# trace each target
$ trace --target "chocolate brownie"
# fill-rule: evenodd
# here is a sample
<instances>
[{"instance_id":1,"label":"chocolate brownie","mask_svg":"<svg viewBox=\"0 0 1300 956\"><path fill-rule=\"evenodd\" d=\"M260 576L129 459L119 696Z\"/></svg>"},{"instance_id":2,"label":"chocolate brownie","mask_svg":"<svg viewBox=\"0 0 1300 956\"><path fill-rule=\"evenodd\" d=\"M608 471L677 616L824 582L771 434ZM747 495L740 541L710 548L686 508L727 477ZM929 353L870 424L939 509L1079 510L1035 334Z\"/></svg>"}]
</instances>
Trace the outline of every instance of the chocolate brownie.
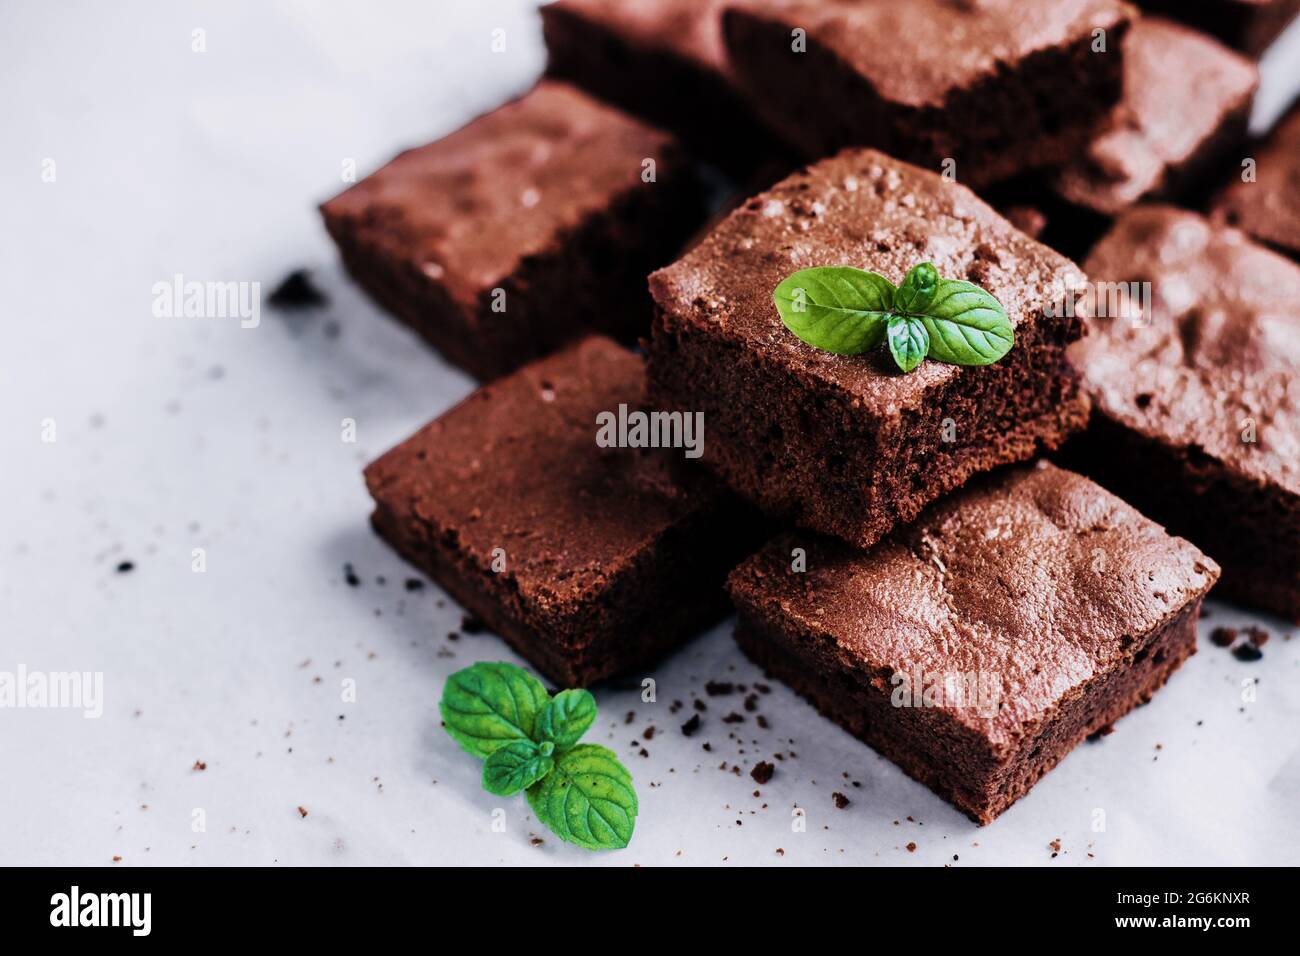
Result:
<instances>
[{"instance_id":1,"label":"chocolate brownie","mask_svg":"<svg viewBox=\"0 0 1300 956\"><path fill-rule=\"evenodd\" d=\"M1258 240L1300 259L1300 104L1297 104L1277 125L1262 144L1250 152L1254 159L1254 182L1243 181L1243 169L1238 168L1229 185L1215 203L1214 213L1230 224L1237 226Z\"/></svg>"},{"instance_id":2,"label":"chocolate brownie","mask_svg":"<svg viewBox=\"0 0 1300 956\"><path fill-rule=\"evenodd\" d=\"M389 164L322 206L325 222L350 272L377 300L432 343L446 358L481 379L494 378L594 328L630 340L645 331L651 309L643 288L646 272L670 260L704 218L703 191L688 160L672 138L563 83L543 81L528 94L434 143L402 153Z\"/></svg>"},{"instance_id":3,"label":"chocolate brownie","mask_svg":"<svg viewBox=\"0 0 1300 956\"><path fill-rule=\"evenodd\" d=\"M689 468L681 449L599 447L597 415L627 406L634 412L642 399L643 369L640 358L605 338L593 336L482 388L370 465L364 474L375 503L374 526L397 550L561 687L579 686L644 667L726 613L723 577L755 542L754 523L708 474Z\"/></svg>"},{"instance_id":4,"label":"chocolate brownie","mask_svg":"<svg viewBox=\"0 0 1300 956\"><path fill-rule=\"evenodd\" d=\"M775 154L783 152L750 110L734 85L722 38L721 15L726 0L558 0L540 9L548 55L547 74L572 82L595 95L680 136L692 151L734 172L747 173Z\"/></svg>"},{"instance_id":5,"label":"chocolate brownie","mask_svg":"<svg viewBox=\"0 0 1300 956\"><path fill-rule=\"evenodd\" d=\"M945 0L829 0L819 3L784 0L749 0L724 11L724 33L734 72L755 110L797 150L814 159L846 146L867 145L937 171L954 160L956 178L979 188L1025 171L1062 163L1085 143L1090 128L1121 97L1123 40L1132 9L1117 0L984 0L974 3Z\"/></svg>"},{"instance_id":6,"label":"chocolate brownie","mask_svg":"<svg viewBox=\"0 0 1300 956\"><path fill-rule=\"evenodd\" d=\"M1179 19L1218 38L1223 42L1254 57L1258 58L1300 13L1300 0L1135 0L1143 7L1152 11Z\"/></svg>"},{"instance_id":7,"label":"chocolate brownie","mask_svg":"<svg viewBox=\"0 0 1300 956\"><path fill-rule=\"evenodd\" d=\"M982 825L990 822L1021 797L1077 744L1146 701L1195 650L1195 626L1201 599L1219 574L1215 563L1094 483L1041 461L984 477L932 507L916 522L865 553L810 534L784 533L730 575L729 589L740 616L735 638L749 657L804 696L822 712ZM795 571L791 556L801 548L807 569Z\"/></svg>"},{"instance_id":8,"label":"chocolate brownie","mask_svg":"<svg viewBox=\"0 0 1300 956\"><path fill-rule=\"evenodd\" d=\"M649 277L657 309L648 348L648 398L658 408L703 412L709 431L702 459L732 487L772 514L866 547L974 474L1055 447L1088 416L1064 350L1083 333L1082 319L1063 306L1067 292L1084 283L1077 266L1022 234L963 186L873 150L849 150L796 173L742 205L679 261ZM927 360L911 374L900 374L884 348L856 356L836 355L805 344L784 326L772 300L773 289L789 274L809 266L846 265L875 271L898 284L912 265L929 260L944 278L971 280L998 297L1015 327L1016 344L1000 362L984 367L960 367Z\"/></svg>"},{"instance_id":9,"label":"chocolate brownie","mask_svg":"<svg viewBox=\"0 0 1300 956\"><path fill-rule=\"evenodd\" d=\"M1015 222L1011 211L1029 206L1042 212L1041 229L1033 236L1068 256L1083 256L1108 229L1115 215L1143 200L1204 197L1245 142L1249 114L1258 80L1257 65L1208 36L1157 16L1136 19L1124 40L1124 96L1092 134L1091 141L1059 170L1033 172L984 191L983 196Z\"/></svg>"},{"instance_id":10,"label":"chocolate brownie","mask_svg":"<svg viewBox=\"0 0 1300 956\"><path fill-rule=\"evenodd\" d=\"M1068 202L1111 218L1144 198L1176 196L1199 184L1216 163L1244 141L1259 70L1254 63L1203 34L1165 19L1150 17L1136 20L1124 42L1124 97L1083 153L1057 174L1054 188Z\"/></svg>"},{"instance_id":11,"label":"chocolate brownie","mask_svg":"<svg viewBox=\"0 0 1300 956\"><path fill-rule=\"evenodd\" d=\"M1300 622L1300 390L1300 327L1293 304L1300 299L1300 267L1228 227L1214 225L1194 213L1166 206L1148 206L1125 213L1089 257L1085 268L1095 280L1117 283L1151 283L1148 307L1117 294L1118 307L1108 307L1073 353L1094 402L1093 422L1080 444L1068 450L1068 460L1177 533L1195 542L1223 566L1222 595Z\"/></svg>"}]
</instances>

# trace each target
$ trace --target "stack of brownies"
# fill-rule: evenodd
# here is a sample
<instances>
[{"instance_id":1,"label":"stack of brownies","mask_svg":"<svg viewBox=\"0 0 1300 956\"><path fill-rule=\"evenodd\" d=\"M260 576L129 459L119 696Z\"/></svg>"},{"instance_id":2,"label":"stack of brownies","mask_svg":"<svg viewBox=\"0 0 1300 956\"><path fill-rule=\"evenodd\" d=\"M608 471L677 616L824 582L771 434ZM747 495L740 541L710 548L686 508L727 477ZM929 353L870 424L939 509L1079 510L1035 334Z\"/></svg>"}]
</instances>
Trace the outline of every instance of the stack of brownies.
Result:
<instances>
[{"instance_id":1,"label":"stack of brownies","mask_svg":"<svg viewBox=\"0 0 1300 956\"><path fill-rule=\"evenodd\" d=\"M1223 596L1300 623L1300 321L1300 268L1278 251L1300 249L1300 162L1295 118L1258 149L1243 142L1258 71L1247 54L1295 14L1297 3L1218 0L1239 15L1220 40L1113 0L560 0L542 8L549 74L528 94L435 143L407 152L322 207L326 224L357 282L483 386L366 469L378 532L553 681L569 687L642 671L735 607L740 648L835 720L980 823L992 821L1076 745L1149 698L1192 652L1200 602L1221 577ZM957 366L930 360L904 375L883 350L848 357L808 346L783 325L772 290L793 271L850 265L898 282L921 261L996 296L1015 328L1014 348L991 366ZM710 211L700 158L740 183L725 215ZM1082 269L1051 246L1053 237L1087 255ZM1239 183L1245 157L1258 180Z\"/></svg>"}]
</instances>

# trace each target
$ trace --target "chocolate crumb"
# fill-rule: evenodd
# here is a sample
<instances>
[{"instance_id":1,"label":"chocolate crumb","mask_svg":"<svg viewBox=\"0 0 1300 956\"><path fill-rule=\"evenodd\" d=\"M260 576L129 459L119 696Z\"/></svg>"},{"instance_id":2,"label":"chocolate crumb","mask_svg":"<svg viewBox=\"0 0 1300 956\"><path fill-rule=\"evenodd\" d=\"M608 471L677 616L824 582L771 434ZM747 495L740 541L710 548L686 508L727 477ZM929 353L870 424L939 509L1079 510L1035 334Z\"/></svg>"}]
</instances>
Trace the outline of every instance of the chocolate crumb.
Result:
<instances>
[{"instance_id":1,"label":"chocolate crumb","mask_svg":"<svg viewBox=\"0 0 1300 956\"><path fill-rule=\"evenodd\" d=\"M417 578L406 578L404 585L406 592L414 592L423 590L424 586L424 582Z\"/></svg>"},{"instance_id":2,"label":"chocolate crumb","mask_svg":"<svg viewBox=\"0 0 1300 956\"><path fill-rule=\"evenodd\" d=\"M300 804L297 808L301 818L306 818L308 815L308 810Z\"/></svg>"},{"instance_id":3,"label":"chocolate crumb","mask_svg":"<svg viewBox=\"0 0 1300 956\"><path fill-rule=\"evenodd\" d=\"M751 770L750 775L755 782L761 785L767 784L773 777L775 770L774 764L766 761L759 761Z\"/></svg>"},{"instance_id":4,"label":"chocolate crumb","mask_svg":"<svg viewBox=\"0 0 1300 956\"><path fill-rule=\"evenodd\" d=\"M1249 642L1256 647L1261 647L1269 641L1270 635L1268 632L1257 626L1252 625L1245 628L1243 632Z\"/></svg>"},{"instance_id":5,"label":"chocolate crumb","mask_svg":"<svg viewBox=\"0 0 1300 956\"><path fill-rule=\"evenodd\" d=\"M486 624L474 615L470 614L466 614L462 616L461 631L466 634L473 635L485 632L487 628Z\"/></svg>"},{"instance_id":6,"label":"chocolate crumb","mask_svg":"<svg viewBox=\"0 0 1300 956\"><path fill-rule=\"evenodd\" d=\"M740 723L745 721L745 717L741 714L733 711L722 718L724 723L733 724Z\"/></svg>"},{"instance_id":7,"label":"chocolate crumb","mask_svg":"<svg viewBox=\"0 0 1300 956\"><path fill-rule=\"evenodd\" d=\"M360 579L351 563L345 563L343 567L344 579L348 586L353 587L358 587L361 583Z\"/></svg>"},{"instance_id":8,"label":"chocolate crumb","mask_svg":"<svg viewBox=\"0 0 1300 956\"><path fill-rule=\"evenodd\" d=\"M730 695L734 692L735 688L734 684L730 682L724 682L709 680L705 686L706 693L710 696L726 696Z\"/></svg>"},{"instance_id":9,"label":"chocolate crumb","mask_svg":"<svg viewBox=\"0 0 1300 956\"><path fill-rule=\"evenodd\" d=\"M653 724L645 729L642 736L646 741L653 739L656 732L656 727Z\"/></svg>"},{"instance_id":10,"label":"chocolate crumb","mask_svg":"<svg viewBox=\"0 0 1300 956\"><path fill-rule=\"evenodd\" d=\"M909 842L906 846L907 852L915 852L917 848L917 844L914 842Z\"/></svg>"},{"instance_id":11,"label":"chocolate crumb","mask_svg":"<svg viewBox=\"0 0 1300 956\"><path fill-rule=\"evenodd\" d=\"M837 791L832 793L831 797L834 805L838 809L845 809L850 805L851 801L843 794Z\"/></svg>"},{"instance_id":12,"label":"chocolate crumb","mask_svg":"<svg viewBox=\"0 0 1300 956\"><path fill-rule=\"evenodd\" d=\"M681 731L683 735L689 737L696 733L700 727L701 721L698 714L693 714L686 722L681 725Z\"/></svg>"},{"instance_id":13,"label":"chocolate crumb","mask_svg":"<svg viewBox=\"0 0 1300 956\"><path fill-rule=\"evenodd\" d=\"M529 845L536 847L544 845L545 841L541 838L535 836L530 838Z\"/></svg>"},{"instance_id":14,"label":"chocolate crumb","mask_svg":"<svg viewBox=\"0 0 1300 956\"><path fill-rule=\"evenodd\" d=\"M1212 630L1210 637L1211 642L1217 646L1222 647L1227 647L1233 644L1237 637L1237 632L1235 628L1221 627L1217 627Z\"/></svg>"},{"instance_id":15,"label":"chocolate crumb","mask_svg":"<svg viewBox=\"0 0 1300 956\"><path fill-rule=\"evenodd\" d=\"M1263 654L1255 644L1248 642L1240 644L1233 648L1232 653L1237 660L1244 662L1253 662L1262 659Z\"/></svg>"},{"instance_id":16,"label":"chocolate crumb","mask_svg":"<svg viewBox=\"0 0 1300 956\"><path fill-rule=\"evenodd\" d=\"M116 573L123 574L131 572L135 566L133 561L125 560L119 563L116 567Z\"/></svg>"},{"instance_id":17,"label":"chocolate crumb","mask_svg":"<svg viewBox=\"0 0 1300 956\"><path fill-rule=\"evenodd\" d=\"M770 725L766 717L762 714L758 714L756 717L756 724L762 729L768 729Z\"/></svg>"},{"instance_id":18,"label":"chocolate crumb","mask_svg":"<svg viewBox=\"0 0 1300 956\"><path fill-rule=\"evenodd\" d=\"M328 304L328 299L310 280L308 270L298 269L289 273L270 294L268 301L276 309L289 310L319 307Z\"/></svg>"},{"instance_id":19,"label":"chocolate crumb","mask_svg":"<svg viewBox=\"0 0 1300 956\"><path fill-rule=\"evenodd\" d=\"M206 762L201 760L196 760L191 769L197 771L202 771L206 770L207 766Z\"/></svg>"}]
</instances>

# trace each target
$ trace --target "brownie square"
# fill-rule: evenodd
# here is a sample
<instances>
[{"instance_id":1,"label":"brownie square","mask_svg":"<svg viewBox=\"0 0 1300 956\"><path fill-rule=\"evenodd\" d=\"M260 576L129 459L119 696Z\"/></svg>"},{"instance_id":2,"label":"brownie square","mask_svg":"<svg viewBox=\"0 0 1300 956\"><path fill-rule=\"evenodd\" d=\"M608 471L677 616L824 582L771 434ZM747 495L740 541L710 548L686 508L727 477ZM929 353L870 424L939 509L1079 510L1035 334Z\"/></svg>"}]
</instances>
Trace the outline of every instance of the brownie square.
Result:
<instances>
[{"instance_id":1,"label":"brownie square","mask_svg":"<svg viewBox=\"0 0 1300 956\"><path fill-rule=\"evenodd\" d=\"M641 359L606 338L593 336L482 388L367 467L364 477L375 502L373 525L397 550L561 687L581 686L643 667L726 613L723 577L755 542L754 521L705 473L686 467L682 450L598 447L597 414L639 407L644 379Z\"/></svg>"},{"instance_id":2,"label":"brownie square","mask_svg":"<svg viewBox=\"0 0 1300 956\"><path fill-rule=\"evenodd\" d=\"M1256 64L1206 35L1164 18L1146 17L1135 20L1124 40L1124 97L1094 131L1088 144L1059 170L1031 173L983 192L986 198L1015 222L1014 210L1030 207L1042 214L1037 233L1030 233L1064 254L1083 256L1108 229L1114 217L1143 199L1202 199L1245 142L1249 115L1258 81Z\"/></svg>"},{"instance_id":3,"label":"brownie square","mask_svg":"<svg viewBox=\"0 0 1300 956\"><path fill-rule=\"evenodd\" d=\"M735 637L748 656L811 701L824 714L981 824L989 823L1022 796L1076 745L1146 701L1195 650L1195 626L1201 600L1218 575L1216 565L1189 543L1168 534L1121 500L1080 476L1042 462L989 475L929 509L921 519L865 554L828 539L797 533L783 534L731 574L728 586L740 615ZM803 548L806 570L792 570L792 551Z\"/></svg>"},{"instance_id":4,"label":"brownie square","mask_svg":"<svg viewBox=\"0 0 1300 956\"><path fill-rule=\"evenodd\" d=\"M704 218L703 191L687 158L670 135L651 128L565 84L544 80L525 96L482 117L437 142L402 153L389 164L322 206L325 223L351 273L377 300L434 345L449 360L481 379L491 379L555 348L593 328L629 340L644 332L651 310L643 289L646 272L670 260Z\"/></svg>"},{"instance_id":5,"label":"brownie square","mask_svg":"<svg viewBox=\"0 0 1300 956\"><path fill-rule=\"evenodd\" d=\"M724 33L734 72L755 110L793 147L814 159L846 146L871 146L938 172L954 160L956 178L978 188L1029 170L1062 163L1085 143L1089 129L1119 99L1122 85L1122 41L1132 9L1117 0L984 0L978 3L955 3L950 0L835 0L823 3L749 0L724 11ZM1094 52L1094 31L1104 31L1105 51Z\"/></svg>"},{"instance_id":6,"label":"brownie square","mask_svg":"<svg viewBox=\"0 0 1300 956\"><path fill-rule=\"evenodd\" d=\"M1211 224L1199 215L1167 206L1139 207L1122 216L1089 257L1086 268L1099 283L1150 283L1147 308L1129 299L1095 320L1089 336L1072 351L1094 402L1093 420L1085 437L1068 451L1068 461L1209 553L1223 568L1222 595L1300 623L1300 390L1300 325L1295 318L1295 302L1300 300L1300 266L1254 243L1236 229Z\"/></svg>"},{"instance_id":7,"label":"brownie square","mask_svg":"<svg viewBox=\"0 0 1300 956\"><path fill-rule=\"evenodd\" d=\"M1256 160L1253 182L1242 181L1243 168L1238 166L1230 182L1214 204L1214 214L1259 240L1300 260L1300 105L1296 105L1256 148L1243 152Z\"/></svg>"},{"instance_id":8,"label":"brownie square","mask_svg":"<svg viewBox=\"0 0 1300 956\"><path fill-rule=\"evenodd\" d=\"M1185 21L1198 29L1214 35L1223 42L1254 57L1258 58L1300 13L1300 0L1136 0L1143 8Z\"/></svg>"},{"instance_id":9,"label":"brownie square","mask_svg":"<svg viewBox=\"0 0 1300 956\"><path fill-rule=\"evenodd\" d=\"M540 8L548 55L547 74L573 83L599 97L678 135L695 154L710 159L732 172L746 175L776 153L782 153L735 88L722 38L721 17L726 0L558 0Z\"/></svg>"},{"instance_id":10,"label":"brownie square","mask_svg":"<svg viewBox=\"0 0 1300 956\"><path fill-rule=\"evenodd\" d=\"M1077 266L1017 231L965 187L872 150L851 150L800 171L739 207L679 261L649 277L657 309L648 348L648 398L658 408L703 412L708 429L702 460L736 490L772 514L865 547L977 473L1054 448L1087 418L1086 405L1064 350L1083 333L1082 319L1063 303L1067 293L1084 283ZM999 298L1015 328L1016 344L1000 362L984 367L960 367L927 360L911 374L900 374L884 348L856 356L837 355L806 345L784 326L771 298L774 289L788 274L809 266L846 265L875 271L898 284L912 265L929 260L943 277L973 281Z\"/></svg>"},{"instance_id":11,"label":"brownie square","mask_svg":"<svg viewBox=\"0 0 1300 956\"><path fill-rule=\"evenodd\" d=\"M1213 166L1244 141L1258 76L1256 64L1207 36L1163 18L1151 17L1136 20L1124 42L1124 96L1081 155L1066 165L1055 178L1055 190L1069 203L1111 217L1145 198L1177 196L1204 182L1205 174L1216 171Z\"/></svg>"}]
</instances>

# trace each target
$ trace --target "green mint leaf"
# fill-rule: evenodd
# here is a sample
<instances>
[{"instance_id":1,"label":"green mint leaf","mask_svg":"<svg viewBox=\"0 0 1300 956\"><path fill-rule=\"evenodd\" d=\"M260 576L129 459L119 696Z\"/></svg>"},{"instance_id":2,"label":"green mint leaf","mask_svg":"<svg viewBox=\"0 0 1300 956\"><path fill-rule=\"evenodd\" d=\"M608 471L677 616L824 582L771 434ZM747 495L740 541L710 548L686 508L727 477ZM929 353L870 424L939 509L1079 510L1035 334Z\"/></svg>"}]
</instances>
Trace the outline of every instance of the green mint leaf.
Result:
<instances>
[{"instance_id":1,"label":"green mint leaf","mask_svg":"<svg viewBox=\"0 0 1300 956\"><path fill-rule=\"evenodd\" d=\"M940 280L938 272L933 263L925 262L912 267L894 295L893 308L895 312L918 314L926 313L935 296Z\"/></svg>"},{"instance_id":2,"label":"green mint leaf","mask_svg":"<svg viewBox=\"0 0 1300 956\"><path fill-rule=\"evenodd\" d=\"M784 325L802 341L819 349L842 355L857 355L877 346L883 338L884 326L896 291L892 283L878 274L844 266L831 266L800 270L785 278L773 291L773 298Z\"/></svg>"},{"instance_id":3,"label":"green mint leaf","mask_svg":"<svg viewBox=\"0 0 1300 956\"><path fill-rule=\"evenodd\" d=\"M586 690L573 689L560 692L548 702L539 715L535 729L536 739L550 742L563 751L573 746L591 726L597 716L597 707L594 697Z\"/></svg>"},{"instance_id":4,"label":"green mint leaf","mask_svg":"<svg viewBox=\"0 0 1300 956\"><path fill-rule=\"evenodd\" d=\"M887 325L887 338L890 351L898 367L906 374L916 368L926 356L930 343L928 332L919 319L912 317L892 317Z\"/></svg>"},{"instance_id":5,"label":"green mint leaf","mask_svg":"<svg viewBox=\"0 0 1300 956\"><path fill-rule=\"evenodd\" d=\"M966 281L941 279L933 299L923 315L918 316L930 338L928 357L947 363L961 365L986 365L994 363L1006 355L1014 343L1014 330L1006 312L996 298L982 288Z\"/></svg>"},{"instance_id":6,"label":"green mint leaf","mask_svg":"<svg viewBox=\"0 0 1300 956\"><path fill-rule=\"evenodd\" d=\"M540 682L525 670L504 662L481 662L454 673L448 678L439 707L447 732L469 753L484 759L511 742L531 740L538 715L550 697Z\"/></svg>"},{"instance_id":7,"label":"green mint leaf","mask_svg":"<svg viewBox=\"0 0 1300 956\"><path fill-rule=\"evenodd\" d=\"M553 770L539 782L528 789L527 798L538 819L564 840L589 849L612 849L625 847L631 839L638 810L638 804L630 774L610 750L596 745L582 744L558 756Z\"/></svg>"},{"instance_id":8,"label":"green mint leaf","mask_svg":"<svg viewBox=\"0 0 1300 956\"><path fill-rule=\"evenodd\" d=\"M494 751L485 761L483 769L483 786L485 790L500 796L510 796L532 786L551 772L554 766L553 745L548 742L540 746L530 741L516 741L507 744Z\"/></svg>"}]
</instances>

